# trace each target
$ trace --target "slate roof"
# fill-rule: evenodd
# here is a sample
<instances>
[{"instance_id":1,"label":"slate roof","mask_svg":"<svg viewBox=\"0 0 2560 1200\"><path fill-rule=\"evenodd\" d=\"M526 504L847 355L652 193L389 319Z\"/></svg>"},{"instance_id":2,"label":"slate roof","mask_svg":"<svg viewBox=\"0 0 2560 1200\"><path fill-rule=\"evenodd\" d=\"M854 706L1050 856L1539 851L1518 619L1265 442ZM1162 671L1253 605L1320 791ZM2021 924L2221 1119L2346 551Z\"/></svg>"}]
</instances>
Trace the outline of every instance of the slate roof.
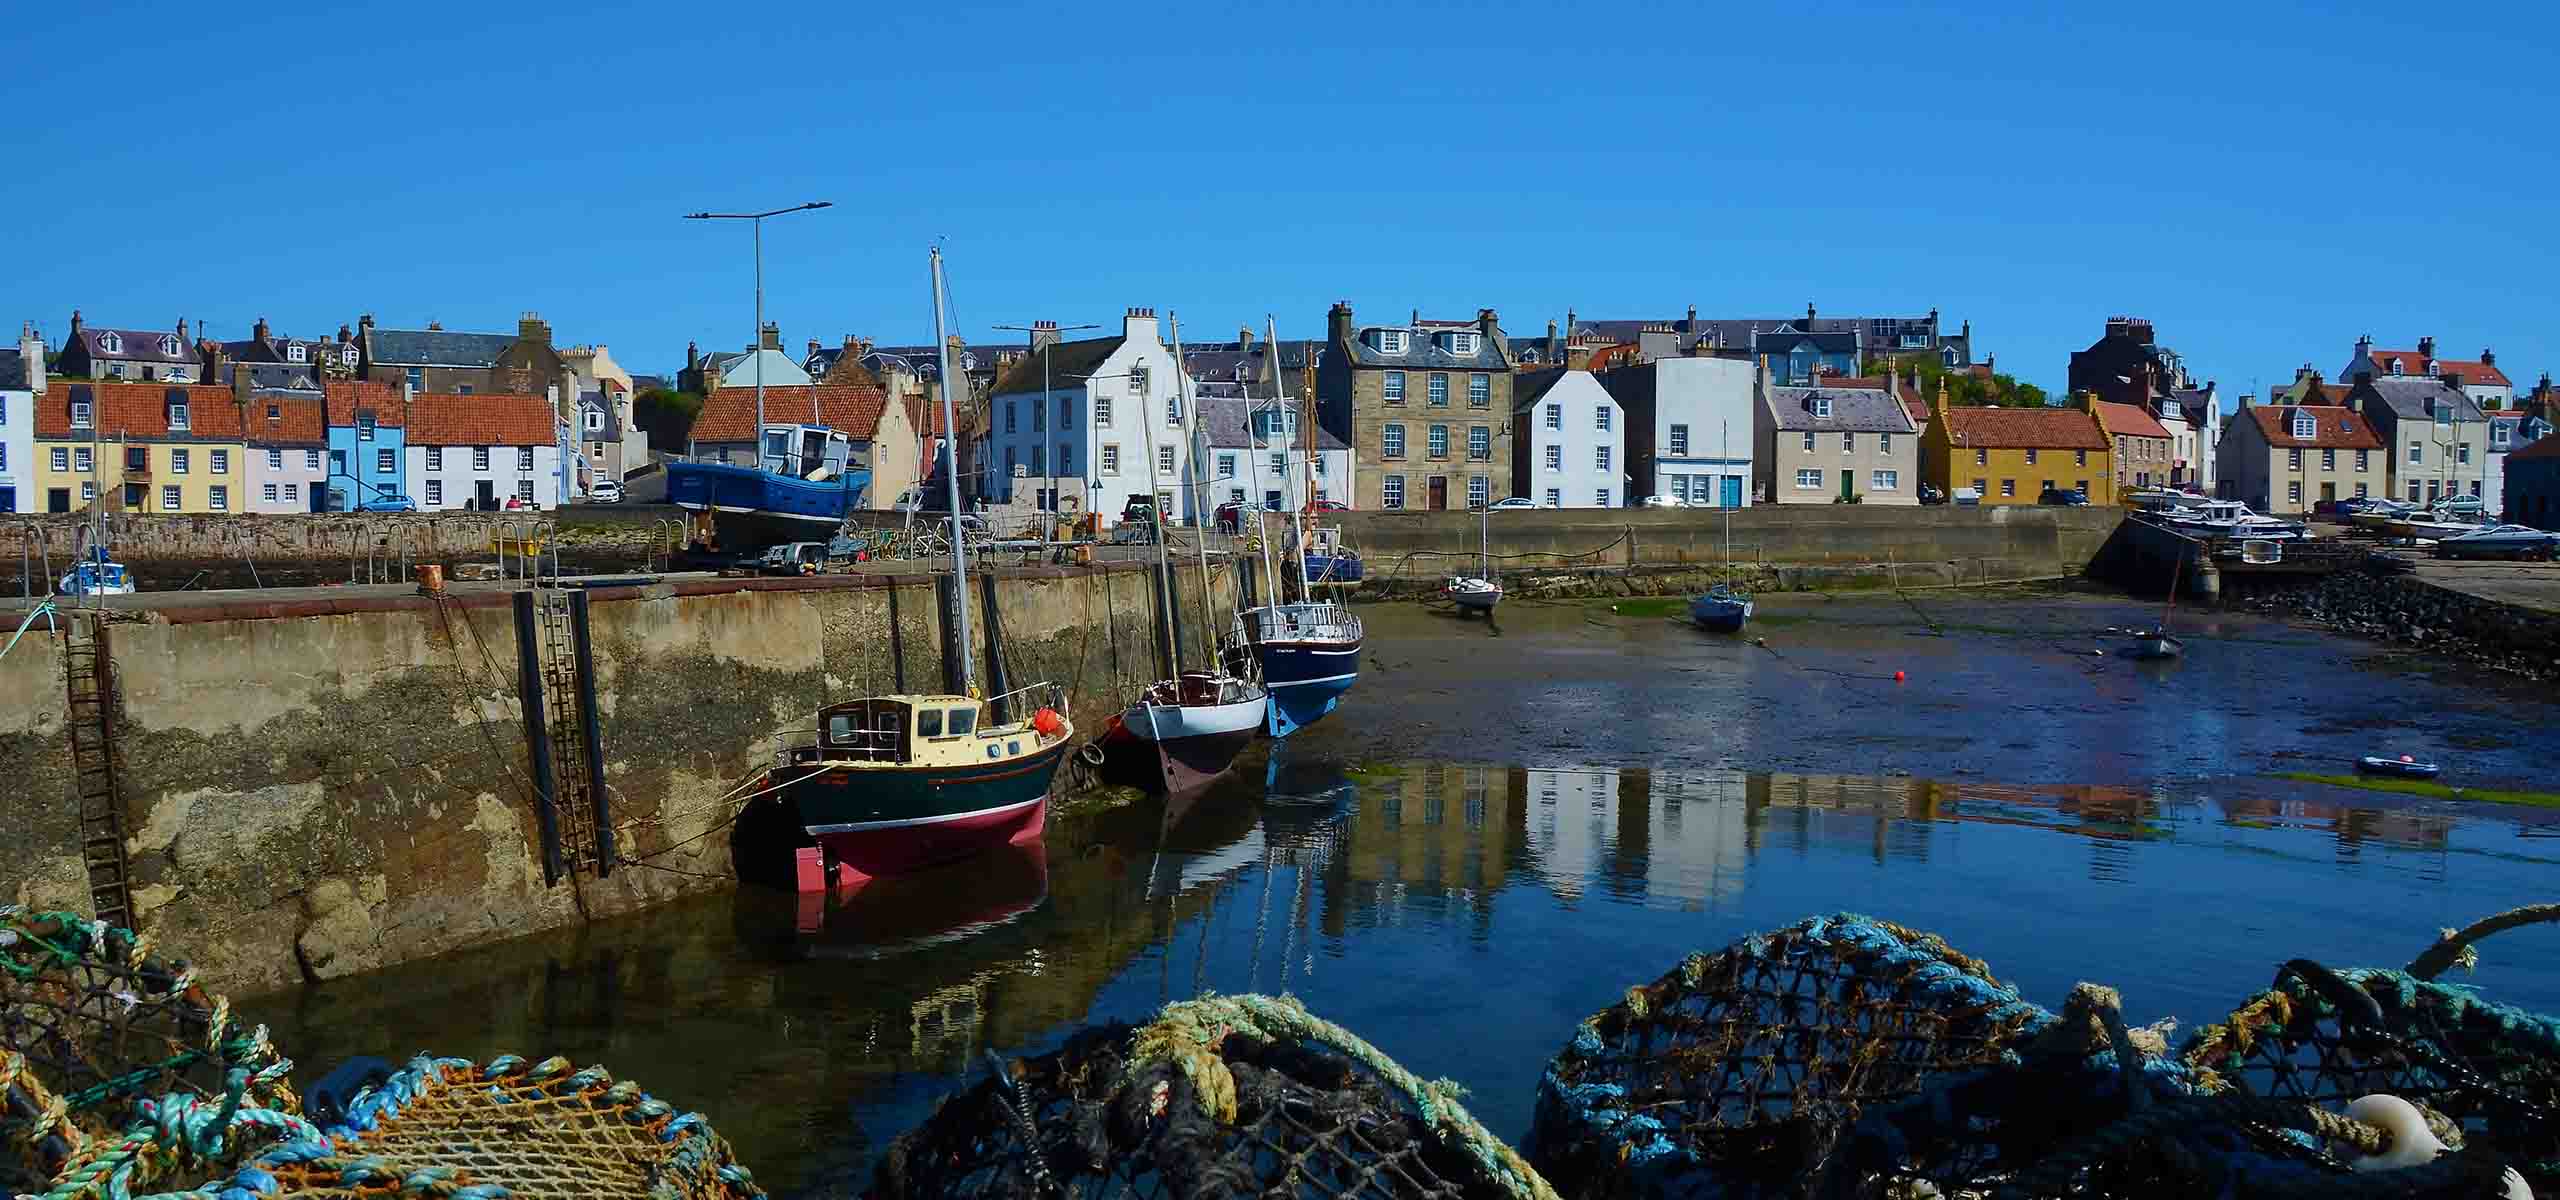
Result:
<instances>
[{"instance_id":1,"label":"slate roof","mask_svg":"<svg viewBox=\"0 0 2560 1200\"><path fill-rule=\"evenodd\" d=\"M1257 342L1248 347L1232 342L1197 346L1186 345L1183 356L1185 373L1197 384L1242 384L1243 394L1266 399L1274 393L1265 363L1271 358L1269 345ZM1278 362L1281 374L1294 394L1306 364L1321 357L1321 342L1284 339L1280 344Z\"/></svg>"},{"instance_id":2,"label":"slate roof","mask_svg":"<svg viewBox=\"0 0 2560 1200\"><path fill-rule=\"evenodd\" d=\"M1703 336L1714 348L1741 349L1751 346L1755 335L1781 332L1870 336L1877 332L1874 321L1891 321L1892 344L1869 347L1876 352L1902 351L1898 338L1903 331L1926 332L1933 322L1927 317L1791 317L1773 318L1723 318L1632 320L1577 320L1567 333L1591 333L1611 342L1634 342L1645 329L1667 327L1677 334L1683 348ZM1938 343L1969 351L1969 337L1960 333L1940 333Z\"/></svg>"},{"instance_id":3,"label":"slate roof","mask_svg":"<svg viewBox=\"0 0 2560 1200\"><path fill-rule=\"evenodd\" d=\"M2460 373L2468 384L2511 387L2511 381L2494 365L2475 360L2460 360L2437 358L2435 362L2439 376ZM2426 358L2416 351L2374 347L2366 351L2377 372L2387 371L2387 361L2394 357L2402 358L2404 373L2423 377Z\"/></svg>"},{"instance_id":4,"label":"slate roof","mask_svg":"<svg viewBox=\"0 0 2560 1200\"><path fill-rule=\"evenodd\" d=\"M1914 433L1918 428L1900 401L1880 388L1806 387L1776 386L1769 389L1770 406L1779 429L1790 431L1871 432ZM1811 401L1817 398L1831 400L1829 417L1815 417Z\"/></svg>"},{"instance_id":5,"label":"slate roof","mask_svg":"<svg viewBox=\"0 0 2560 1200\"><path fill-rule=\"evenodd\" d=\"M26 364L19 350L14 346L0 348L0 390L29 390L29 385Z\"/></svg>"},{"instance_id":6,"label":"slate roof","mask_svg":"<svg viewBox=\"0 0 2560 1200\"><path fill-rule=\"evenodd\" d=\"M1807 343L1822 353L1857 352L1862 344L1856 331L1832 331L1810 332L1784 330L1761 332L1749 345L1756 354L1783 355Z\"/></svg>"},{"instance_id":7,"label":"slate roof","mask_svg":"<svg viewBox=\"0 0 2560 1200\"><path fill-rule=\"evenodd\" d=\"M245 440L252 446L317 448L326 444L326 402L318 396L275 396L254 397L250 400L245 423Z\"/></svg>"},{"instance_id":8,"label":"slate roof","mask_svg":"<svg viewBox=\"0 0 2560 1200\"><path fill-rule=\"evenodd\" d=\"M623 435L616 405L609 403L601 390L593 391L582 391L578 399L580 413L577 427L581 443L618 443ZM601 430L589 428L584 414L590 410L600 412L604 418Z\"/></svg>"},{"instance_id":9,"label":"slate roof","mask_svg":"<svg viewBox=\"0 0 2560 1200\"><path fill-rule=\"evenodd\" d=\"M2369 386L2393 412L2401 420L2432 421L2435 410L2450 407L2454 422L2480 422L2485 419L2481 409L2461 391L2443 379L2418 376L2374 376L2361 386Z\"/></svg>"},{"instance_id":10,"label":"slate roof","mask_svg":"<svg viewBox=\"0 0 2560 1200\"><path fill-rule=\"evenodd\" d=\"M1542 366L1535 368L1521 370L1514 379L1514 413L1528 412L1570 372L1561 366Z\"/></svg>"},{"instance_id":11,"label":"slate roof","mask_svg":"<svg viewBox=\"0 0 2560 1200\"><path fill-rule=\"evenodd\" d=\"M2152 413L2139 406L2099 400L2098 406L2103 413L2108 432L2118 435L2169 439L2171 435Z\"/></svg>"},{"instance_id":12,"label":"slate roof","mask_svg":"<svg viewBox=\"0 0 2560 1200\"><path fill-rule=\"evenodd\" d=\"M2264 406L2251 406L2247 412L2269 446L2280 449L2310 448L2380 450L2384 444L2360 414L2339 406ZM2295 414L2305 414L2314 418L2316 433L2311 439L2296 438L2291 431Z\"/></svg>"},{"instance_id":13,"label":"slate roof","mask_svg":"<svg viewBox=\"0 0 2560 1200\"><path fill-rule=\"evenodd\" d=\"M230 389L215 386L83 381L53 386L36 406L35 436L47 438L88 437L91 428L72 429L69 404L84 397L93 404L92 420L97 436L111 442L120 438L186 440L223 442L241 440L240 410ZM168 403L172 392L184 392L189 411L189 429L173 433L168 426Z\"/></svg>"},{"instance_id":14,"label":"slate roof","mask_svg":"<svg viewBox=\"0 0 2560 1200\"><path fill-rule=\"evenodd\" d=\"M1916 375L1898 377L1897 396L1915 426L1924 425L1929 419L1931 403L1922 392ZM1888 380L1885 376L1825 376L1825 387L1885 390Z\"/></svg>"},{"instance_id":15,"label":"slate roof","mask_svg":"<svg viewBox=\"0 0 2560 1200\"><path fill-rule=\"evenodd\" d=\"M1222 449L1255 449L1249 435L1250 415L1258 407L1268 408L1272 402L1266 398L1258 401L1240 397L1202 397L1199 401L1199 412L1203 430L1211 446ZM1319 451L1347 449L1346 443L1318 423L1315 440ZM1289 450L1303 450L1305 434L1305 413L1300 413L1300 433L1290 441ZM1271 447L1260 447L1267 452Z\"/></svg>"},{"instance_id":16,"label":"slate roof","mask_svg":"<svg viewBox=\"0 0 2560 1200\"><path fill-rule=\"evenodd\" d=\"M406 426L406 444L426 446L532 446L555 445L558 437L557 418L549 400L538 395L497 393L485 394L423 393L414 395Z\"/></svg>"},{"instance_id":17,"label":"slate roof","mask_svg":"<svg viewBox=\"0 0 2560 1200\"><path fill-rule=\"evenodd\" d=\"M1478 337L1475 354L1457 356L1441 349L1430 333L1437 331L1463 331L1477 328L1472 321L1463 325L1426 321L1417 326L1389 325L1356 328L1351 345L1352 363L1355 367L1433 370L1506 371L1511 365L1502 347L1506 337ZM1371 345L1366 335L1377 329L1408 331L1405 351L1399 354L1382 353Z\"/></svg>"},{"instance_id":18,"label":"slate roof","mask_svg":"<svg viewBox=\"0 0 2560 1200\"><path fill-rule=\"evenodd\" d=\"M1043 364L1046 359L1048 386L1055 390L1072 390L1080 388L1084 382L1072 376L1091 374L1126 342L1125 336L1115 336L1058 342L1042 351L1028 353L996 382L990 396L1039 392L1043 390ZM925 359L931 362L935 357L932 347L922 348ZM1151 387L1168 385L1169 381L1151 381Z\"/></svg>"},{"instance_id":19,"label":"slate roof","mask_svg":"<svg viewBox=\"0 0 2560 1200\"><path fill-rule=\"evenodd\" d=\"M289 349L298 344L305 350L305 364L291 364L320 366L342 348L334 341L303 339L271 335L263 340L255 338L220 342L224 354L235 361L271 363L291 363Z\"/></svg>"},{"instance_id":20,"label":"slate roof","mask_svg":"<svg viewBox=\"0 0 2560 1200\"><path fill-rule=\"evenodd\" d=\"M1953 446L1965 449L2048 449L2105 451L2110 447L2090 413L2076 408L2023 408L1951 407L1943 416Z\"/></svg>"},{"instance_id":21,"label":"slate roof","mask_svg":"<svg viewBox=\"0 0 2560 1200\"><path fill-rule=\"evenodd\" d=\"M797 423L809 415L813 392L824 425L843 432L855 440L868 440L876 435L881 412L888 400L881 388L866 384L823 384L812 386L768 386L764 389L766 423ZM706 398L690 435L698 443L730 444L756 441L754 388L725 387Z\"/></svg>"},{"instance_id":22,"label":"slate roof","mask_svg":"<svg viewBox=\"0 0 2560 1200\"><path fill-rule=\"evenodd\" d=\"M252 391L270 391L299 392L317 395L322 391L322 370L314 364L253 362L222 362L216 377L205 382L230 385L241 372L247 372Z\"/></svg>"},{"instance_id":23,"label":"slate roof","mask_svg":"<svg viewBox=\"0 0 2560 1200\"><path fill-rule=\"evenodd\" d=\"M501 355L518 340L515 334L472 333L435 330L401 330L376 327L370 331L372 362L383 365L482 368L493 367Z\"/></svg>"},{"instance_id":24,"label":"slate roof","mask_svg":"<svg viewBox=\"0 0 2560 1200\"><path fill-rule=\"evenodd\" d=\"M2560 436L2545 436L2511 452L2507 457L2510 464L2519 460L2533 460L2555 458L2560 458Z\"/></svg>"},{"instance_id":25,"label":"slate roof","mask_svg":"<svg viewBox=\"0 0 2560 1200\"><path fill-rule=\"evenodd\" d=\"M328 426L333 427L355 427L359 410L371 412L378 427L402 428L405 420L400 389L389 384L373 381L331 380L324 384Z\"/></svg>"},{"instance_id":26,"label":"slate roof","mask_svg":"<svg viewBox=\"0 0 2560 1200\"><path fill-rule=\"evenodd\" d=\"M198 359L193 347L187 341L168 330L114 330L85 325L75 336L93 359L141 363L197 365ZM120 350L110 353L101 344L108 334L114 334L122 341ZM174 350L167 349L167 345L174 345Z\"/></svg>"}]
</instances>

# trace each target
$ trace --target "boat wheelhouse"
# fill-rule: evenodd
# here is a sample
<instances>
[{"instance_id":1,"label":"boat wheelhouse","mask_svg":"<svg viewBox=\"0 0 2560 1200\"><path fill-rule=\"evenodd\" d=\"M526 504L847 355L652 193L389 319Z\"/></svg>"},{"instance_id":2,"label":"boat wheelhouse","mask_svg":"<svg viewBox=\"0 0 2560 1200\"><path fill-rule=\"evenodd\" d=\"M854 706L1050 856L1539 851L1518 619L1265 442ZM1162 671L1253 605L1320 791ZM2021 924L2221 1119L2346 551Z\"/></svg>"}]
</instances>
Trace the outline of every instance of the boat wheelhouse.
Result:
<instances>
[{"instance_id":1,"label":"boat wheelhouse","mask_svg":"<svg viewBox=\"0 0 2560 1200\"><path fill-rule=\"evenodd\" d=\"M768 424L760 428L758 463L752 466L714 461L674 460L667 464L668 500L710 524L719 552L749 556L777 543L827 539L865 503L871 472L856 460L850 438L840 430L809 424Z\"/></svg>"},{"instance_id":2,"label":"boat wheelhouse","mask_svg":"<svg viewBox=\"0 0 2560 1200\"><path fill-rule=\"evenodd\" d=\"M794 806L803 829L825 853L834 881L902 873L961 858L1002 843L1039 836L1050 783L1073 735L1060 688L1042 683L990 701L947 694L893 694L846 701L818 710L814 742L785 748L767 780L777 794ZM1028 706L1031 715L1013 720L1010 714Z\"/></svg>"}]
</instances>

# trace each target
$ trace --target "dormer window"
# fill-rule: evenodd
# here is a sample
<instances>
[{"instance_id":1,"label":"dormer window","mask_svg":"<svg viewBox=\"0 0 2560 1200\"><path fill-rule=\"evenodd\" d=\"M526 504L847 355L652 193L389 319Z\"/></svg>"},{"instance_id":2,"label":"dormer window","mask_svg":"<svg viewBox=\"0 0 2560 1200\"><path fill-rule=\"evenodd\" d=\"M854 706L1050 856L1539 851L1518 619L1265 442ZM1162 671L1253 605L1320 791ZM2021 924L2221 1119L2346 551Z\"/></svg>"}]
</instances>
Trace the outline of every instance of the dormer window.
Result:
<instances>
[{"instance_id":1,"label":"dormer window","mask_svg":"<svg viewBox=\"0 0 2560 1200\"><path fill-rule=\"evenodd\" d=\"M271 422L280 422L281 413L280 406L275 404L269 404L266 410L266 419Z\"/></svg>"},{"instance_id":2,"label":"dormer window","mask_svg":"<svg viewBox=\"0 0 2560 1200\"><path fill-rule=\"evenodd\" d=\"M183 389L170 389L164 394L168 429L173 432L187 431L190 427L188 395Z\"/></svg>"},{"instance_id":3,"label":"dormer window","mask_svg":"<svg viewBox=\"0 0 2560 1200\"><path fill-rule=\"evenodd\" d=\"M2387 360L2387 369L2389 374L2396 377L2404 374L2402 360L2396 356Z\"/></svg>"},{"instance_id":4,"label":"dormer window","mask_svg":"<svg viewBox=\"0 0 2560 1200\"><path fill-rule=\"evenodd\" d=\"M107 354L120 354L122 350L121 336L113 331L102 331L97 340L100 351Z\"/></svg>"},{"instance_id":5,"label":"dormer window","mask_svg":"<svg viewBox=\"0 0 2560 1200\"><path fill-rule=\"evenodd\" d=\"M1470 356L1477 352L1479 334L1472 332L1453 332L1445 336L1445 349L1453 355Z\"/></svg>"},{"instance_id":6,"label":"dormer window","mask_svg":"<svg viewBox=\"0 0 2560 1200\"><path fill-rule=\"evenodd\" d=\"M376 426L376 415L371 412L359 412L356 420L357 436L359 441L368 441L374 438Z\"/></svg>"},{"instance_id":7,"label":"dormer window","mask_svg":"<svg viewBox=\"0 0 2560 1200\"><path fill-rule=\"evenodd\" d=\"M2439 364L2433 359L2425 360L2424 369L2426 376L2431 377L2436 377L2439 373Z\"/></svg>"},{"instance_id":8,"label":"dormer window","mask_svg":"<svg viewBox=\"0 0 2560 1200\"><path fill-rule=\"evenodd\" d=\"M93 394L90 387L83 385L75 385L70 389L68 403L69 421L72 428L90 428L93 423Z\"/></svg>"},{"instance_id":9,"label":"dormer window","mask_svg":"<svg viewBox=\"0 0 2560 1200\"><path fill-rule=\"evenodd\" d=\"M601 432L604 428L604 415L600 410L590 409L585 414L585 428L591 432Z\"/></svg>"},{"instance_id":10,"label":"dormer window","mask_svg":"<svg viewBox=\"0 0 2560 1200\"><path fill-rule=\"evenodd\" d=\"M2315 438L2317 431L2315 418L2308 414L2297 411L2293 416L2291 424L2291 436L2298 440L2310 440Z\"/></svg>"},{"instance_id":11,"label":"dormer window","mask_svg":"<svg viewBox=\"0 0 2560 1200\"><path fill-rule=\"evenodd\" d=\"M1375 348L1382 354L1403 354L1407 348L1407 332L1402 330L1380 330L1375 333Z\"/></svg>"},{"instance_id":12,"label":"dormer window","mask_svg":"<svg viewBox=\"0 0 2560 1200\"><path fill-rule=\"evenodd\" d=\"M180 341L173 335L163 334L159 339L159 347L163 356L175 357L180 352Z\"/></svg>"},{"instance_id":13,"label":"dormer window","mask_svg":"<svg viewBox=\"0 0 2560 1200\"><path fill-rule=\"evenodd\" d=\"M307 362L308 352L305 346L298 344L292 344L287 347L286 356L289 362L298 363Z\"/></svg>"},{"instance_id":14,"label":"dormer window","mask_svg":"<svg viewBox=\"0 0 2560 1200\"><path fill-rule=\"evenodd\" d=\"M354 345L350 344L340 350L340 359L342 363L351 366L357 362L358 352Z\"/></svg>"},{"instance_id":15,"label":"dormer window","mask_svg":"<svg viewBox=\"0 0 2560 1200\"><path fill-rule=\"evenodd\" d=\"M1826 419L1832 416L1832 402L1828 397L1816 396L1808 401L1809 410L1814 417Z\"/></svg>"}]
</instances>

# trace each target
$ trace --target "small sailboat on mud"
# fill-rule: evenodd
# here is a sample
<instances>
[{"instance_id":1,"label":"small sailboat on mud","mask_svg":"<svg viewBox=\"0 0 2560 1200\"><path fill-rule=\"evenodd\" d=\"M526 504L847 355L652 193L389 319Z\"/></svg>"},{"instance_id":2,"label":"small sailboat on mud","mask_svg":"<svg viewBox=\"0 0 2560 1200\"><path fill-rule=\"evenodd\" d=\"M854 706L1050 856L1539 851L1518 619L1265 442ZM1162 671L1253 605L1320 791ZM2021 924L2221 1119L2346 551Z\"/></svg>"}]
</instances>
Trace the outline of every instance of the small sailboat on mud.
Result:
<instances>
[{"instance_id":1,"label":"small sailboat on mud","mask_svg":"<svg viewBox=\"0 0 2560 1200\"><path fill-rule=\"evenodd\" d=\"M1732 509L1729 505L1724 511L1725 535L1725 580L1690 601L1691 620L1705 631L1721 633L1740 633L1754 612L1751 598L1732 589ZM1725 453L1729 459L1729 426L1727 427Z\"/></svg>"},{"instance_id":2,"label":"small sailboat on mud","mask_svg":"<svg viewBox=\"0 0 2560 1200\"><path fill-rule=\"evenodd\" d=\"M1232 767L1235 759L1263 729L1270 699L1262 683L1237 672L1252 661L1251 655L1216 656L1198 670L1181 669L1179 640L1172 626L1171 591L1168 587L1161 631L1175 668L1172 677L1151 683L1129 706L1108 722L1095 743L1104 779L1175 799L1196 796ZM1209 619L1210 582L1205 547L1206 523L1195 520L1204 507L1194 495L1195 538L1200 576L1202 631L1217 628ZM1184 415L1184 437L1195 446L1196 405L1183 371L1177 322L1174 331L1175 384ZM1138 424L1146 434L1150 493L1159 491L1151 420ZM1159 572L1168 583L1173 577L1166 537L1156 540Z\"/></svg>"},{"instance_id":3,"label":"small sailboat on mud","mask_svg":"<svg viewBox=\"0 0 2560 1200\"><path fill-rule=\"evenodd\" d=\"M1462 612L1482 612L1489 615L1502 599L1502 589L1490 565L1489 546L1489 519L1491 508L1489 504L1478 508L1480 520L1480 573L1474 576L1456 575L1449 579L1443 590L1444 596Z\"/></svg>"},{"instance_id":4,"label":"small sailboat on mud","mask_svg":"<svg viewBox=\"0 0 2560 1200\"><path fill-rule=\"evenodd\" d=\"M2169 595L2160 621L2149 629L2136 630L2133 634L2133 644L2128 654L2135 659L2155 661L2181 658L2185 644L2169 630L2169 625L2175 611L2178 585L2183 566L2183 558L2174 565Z\"/></svg>"}]
</instances>

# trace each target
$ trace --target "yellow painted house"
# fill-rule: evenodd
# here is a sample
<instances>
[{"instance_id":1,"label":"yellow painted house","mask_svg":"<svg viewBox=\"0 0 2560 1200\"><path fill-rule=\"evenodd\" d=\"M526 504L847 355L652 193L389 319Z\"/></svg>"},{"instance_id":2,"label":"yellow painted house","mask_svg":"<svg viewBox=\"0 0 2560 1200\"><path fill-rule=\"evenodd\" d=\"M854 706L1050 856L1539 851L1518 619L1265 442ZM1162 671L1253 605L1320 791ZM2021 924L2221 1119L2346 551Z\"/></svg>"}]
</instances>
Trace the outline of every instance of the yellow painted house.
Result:
<instances>
[{"instance_id":1,"label":"yellow painted house","mask_svg":"<svg viewBox=\"0 0 2560 1200\"><path fill-rule=\"evenodd\" d=\"M34 503L47 512L78 512L102 497L111 510L156 513L234 513L248 510L248 449L242 436L240 401L229 388L156 383L79 382L57 381L36 401L34 449Z\"/></svg>"},{"instance_id":2,"label":"yellow painted house","mask_svg":"<svg viewBox=\"0 0 2560 1200\"><path fill-rule=\"evenodd\" d=\"M1957 488L1977 488L1981 505L2036 505L2046 489L2080 490L2094 506L2118 502L2111 443L2102 415L2087 406L2064 408L1951 407L1943 381L1927 428L1921 437L1921 479L1952 498Z\"/></svg>"}]
</instances>

